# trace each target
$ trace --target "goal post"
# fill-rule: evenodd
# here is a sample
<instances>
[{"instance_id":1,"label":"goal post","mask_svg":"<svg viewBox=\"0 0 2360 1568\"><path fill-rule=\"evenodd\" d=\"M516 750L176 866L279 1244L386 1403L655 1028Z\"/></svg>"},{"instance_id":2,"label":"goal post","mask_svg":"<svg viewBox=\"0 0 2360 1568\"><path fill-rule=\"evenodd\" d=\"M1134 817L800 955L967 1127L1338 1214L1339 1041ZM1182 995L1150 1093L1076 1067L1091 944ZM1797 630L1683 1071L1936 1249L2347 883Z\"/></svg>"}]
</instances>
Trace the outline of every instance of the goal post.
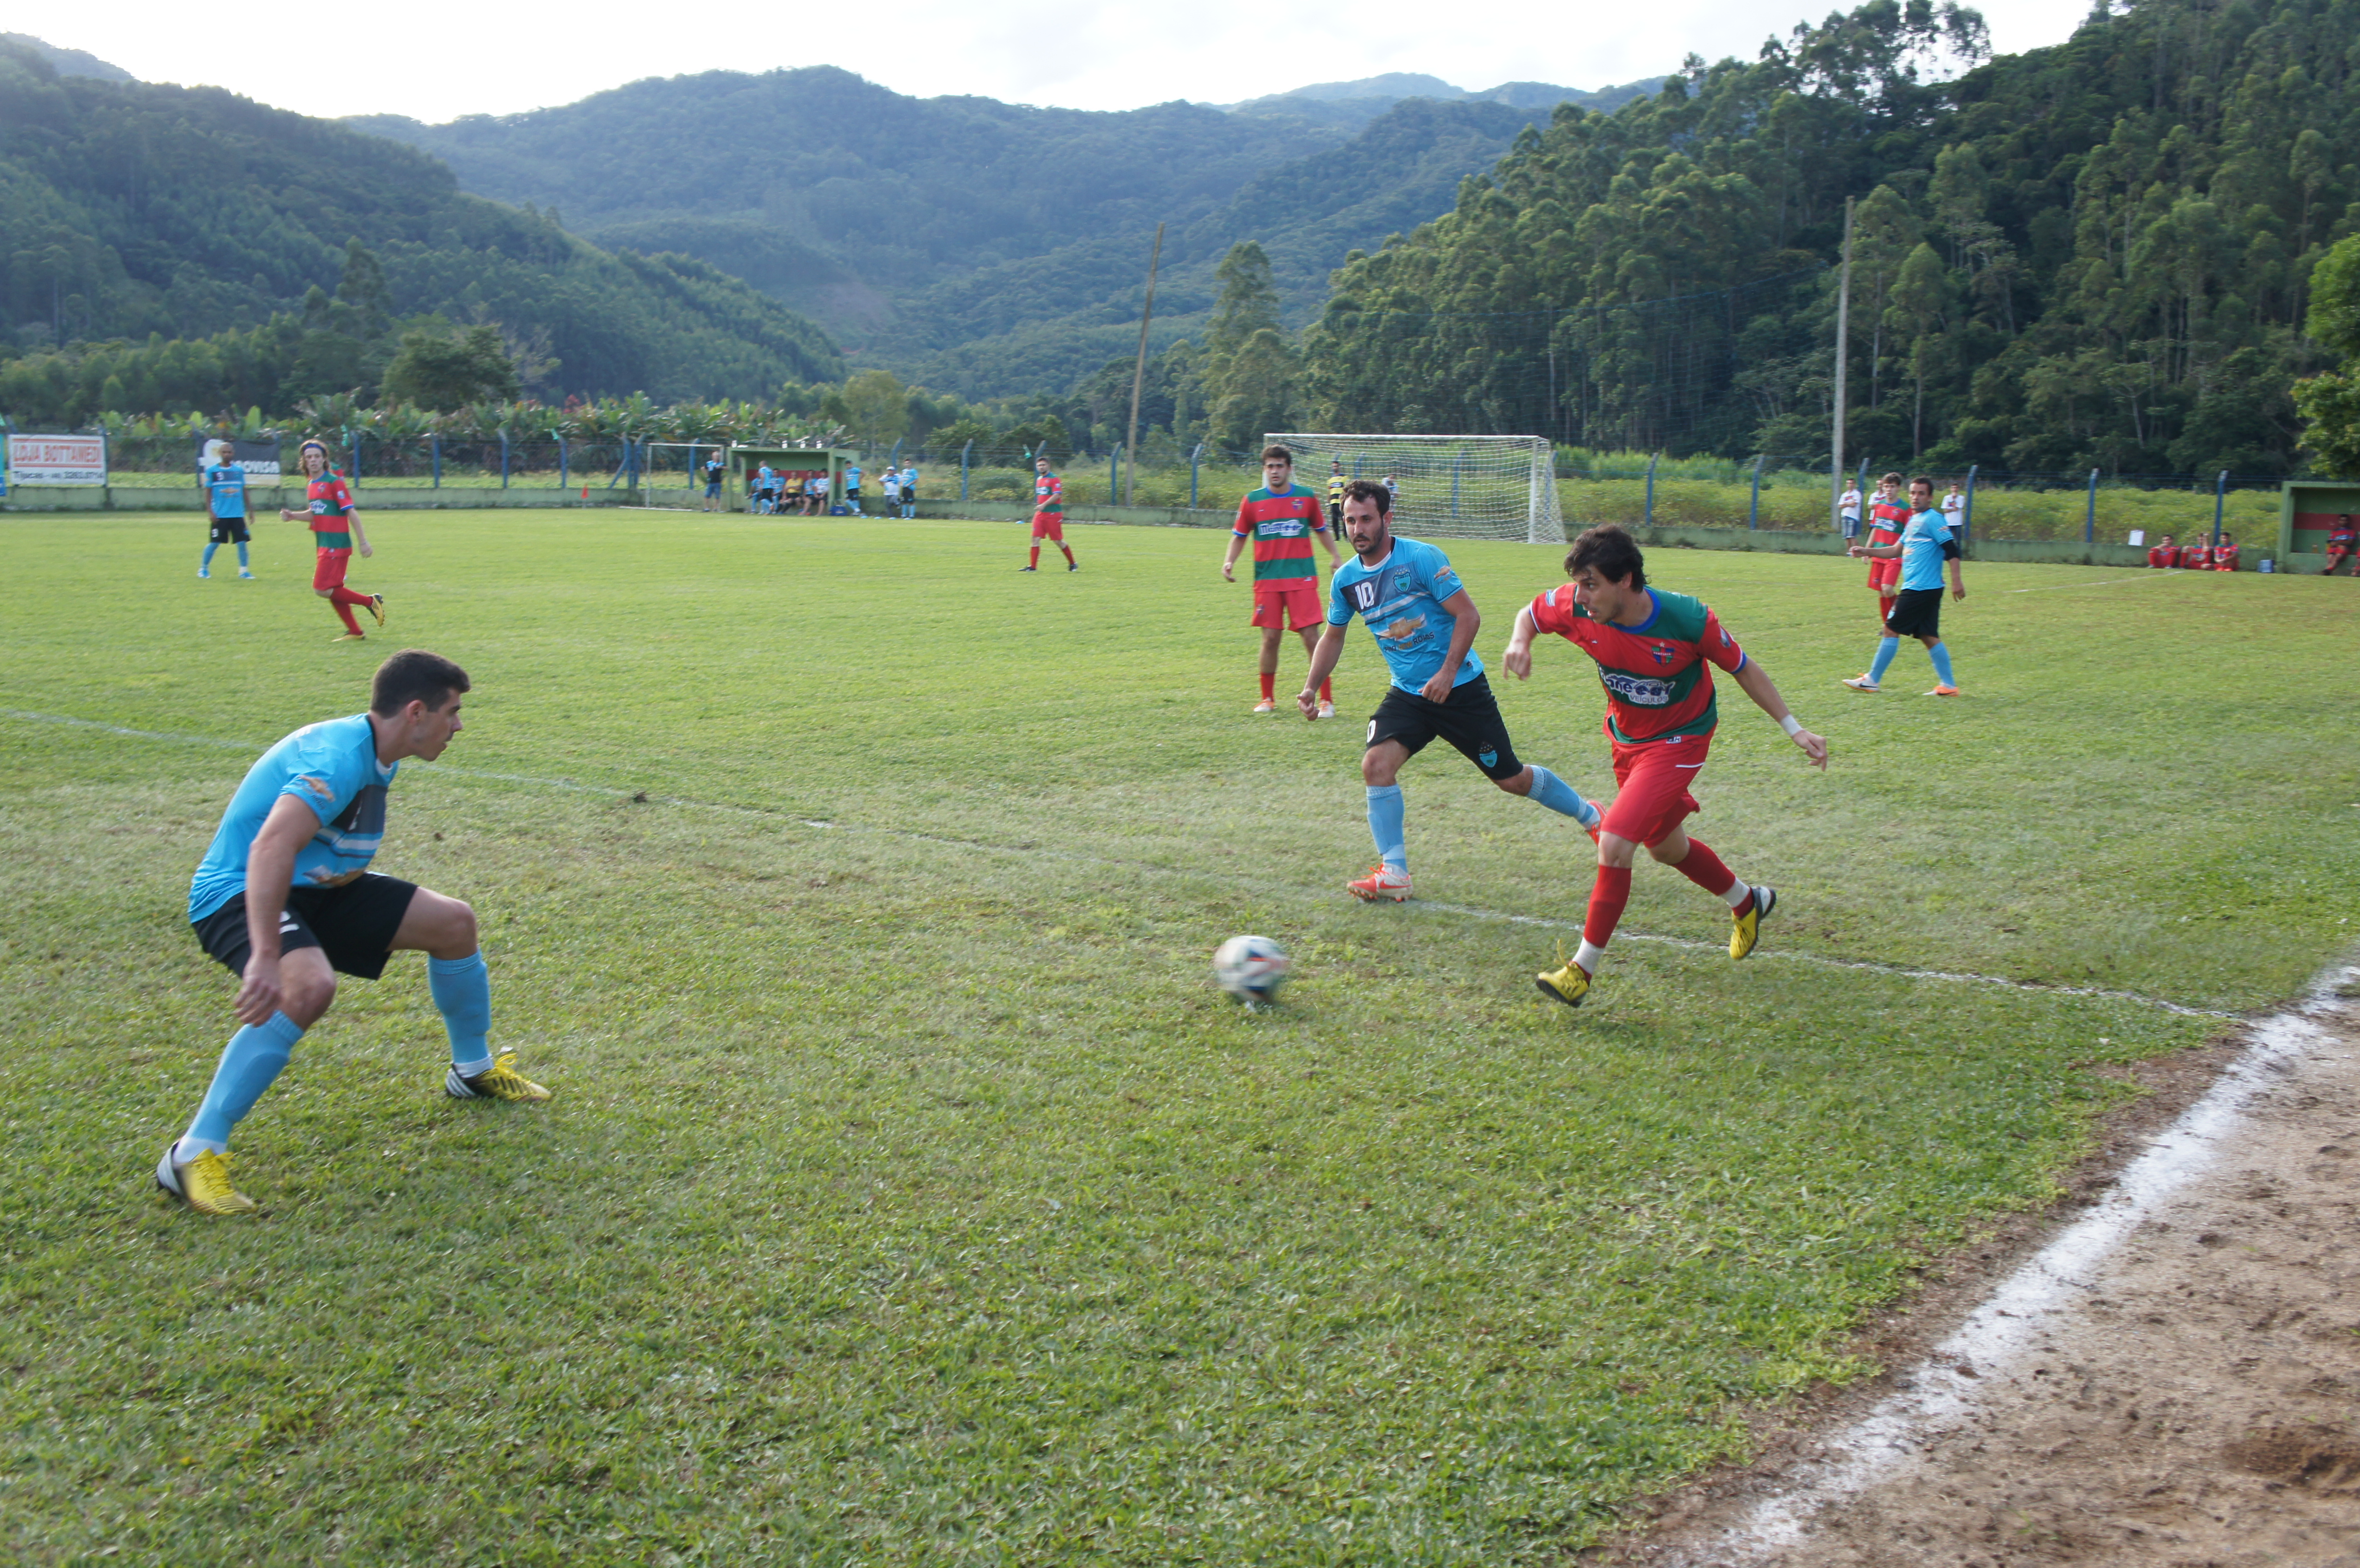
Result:
<instances>
[{"instance_id":1,"label":"goal post","mask_svg":"<svg viewBox=\"0 0 2360 1568\"><path fill-rule=\"evenodd\" d=\"M1415 536L1513 539L1562 545L1566 539L1550 441L1539 437L1273 432L1264 439L1295 451L1296 482L1319 492L1338 464L1347 478L1395 482L1392 519L1396 532Z\"/></svg>"}]
</instances>

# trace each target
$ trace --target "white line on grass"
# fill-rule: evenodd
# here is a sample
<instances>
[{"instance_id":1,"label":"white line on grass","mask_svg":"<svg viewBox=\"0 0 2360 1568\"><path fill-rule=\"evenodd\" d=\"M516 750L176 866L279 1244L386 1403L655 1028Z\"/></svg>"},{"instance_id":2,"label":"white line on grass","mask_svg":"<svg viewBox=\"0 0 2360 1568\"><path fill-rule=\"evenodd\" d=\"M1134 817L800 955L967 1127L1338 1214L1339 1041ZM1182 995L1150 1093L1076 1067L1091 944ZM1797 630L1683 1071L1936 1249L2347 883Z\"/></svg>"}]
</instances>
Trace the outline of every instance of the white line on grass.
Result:
<instances>
[{"instance_id":1,"label":"white line on grass","mask_svg":"<svg viewBox=\"0 0 2360 1568\"><path fill-rule=\"evenodd\" d=\"M1963 1424L2039 1342L2049 1322L2079 1305L2098 1282L2100 1267L2118 1246L2222 1155L2253 1096L2294 1058L2327 1037L2317 1018L2336 1007L2336 986L2360 971L2339 964L2323 973L2304 1000L2254 1025L2247 1047L2210 1088L2121 1173L2107 1194L2087 1215L2060 1234L2009 1278L1904 1378L1904 1388L1823 1445L1829 1456L1804 1468L1791 1488L1763 1502L1690 1563L1725 1568L1763 1561L1804 1540L1815 1517L1901 1471L1933 1441Z\"/></svg>"},{"instance_id":2,"label":"white line on grass","mask_svg":"<svg viewBox=\"0 0 2360 1568\"><path fill-rule=\"evenodd\" d=\"M2010 593L2081 589L2127 583L2158 581L2170 575L2180 574L2180 568L2154 570L2136 578L2103 580L2095 583L2080 583L2002 591Z\"/></svg>"},{"instance_id":3,"label":"white line on grass","mask_svg":"<svg viewBox=\"0 0 2360 1568\"><path fill-rule=\"evenodd\" d=\"M447 764L418 762L412 766L464 778L516 783L791 823L815 830L872 834L983 853L1068 861L1152 871L1166 875L1199 875L1150 862L1009 845L909 830L800 818L787 812L664 796L564 779L464 768ZM2188 1007L2131 991L2049 985L1965 972L1948 972L1796 953L1756 951L1759 959L1883 975L1897 978L1991 985L2037 994L2129 1001L2181 1016L2238 1020L2245 1015ZM0 708L0 716L123 735L259 754L267 746L211 737L138 729L72 717ZM1417 909L1561 931L1580 931L1581 922L1419 899ZM1722 943L1620 930L1616 940L1703 951L1719 950Z\"/></svg>"}]
</instances>

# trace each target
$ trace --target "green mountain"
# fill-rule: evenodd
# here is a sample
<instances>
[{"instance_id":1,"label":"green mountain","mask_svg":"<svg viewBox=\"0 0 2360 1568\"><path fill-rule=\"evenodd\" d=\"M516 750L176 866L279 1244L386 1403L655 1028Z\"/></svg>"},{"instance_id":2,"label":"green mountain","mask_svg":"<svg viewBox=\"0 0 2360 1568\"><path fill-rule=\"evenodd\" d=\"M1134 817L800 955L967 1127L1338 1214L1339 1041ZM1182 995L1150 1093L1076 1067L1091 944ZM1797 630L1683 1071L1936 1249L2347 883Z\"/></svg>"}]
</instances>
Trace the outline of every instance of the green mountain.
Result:
<instances>
[{"instance_id":1,"label":"green mountain","mask_svg":"<svg viewBox=\"0 0 2360 1568\"><path fill-rule=\"evenodd\" d=\"M1591 92L1532 82L1504 83L1487 90L1467 91L1428 74L1393 72L1355 81L1314 84L1221 106L1235 114L1297 116L1319 123L1358 129L1404 99L1420 98L1444 102L1490 101L1546 114L1562 102L1610 114L1633 99L1657 92L1663 79L1659 77Z\"/></svg>"},{"instance_id":2,"label":"green mountain","mask_svg":"<svg viewBox=\"0 0 2360 1568\"><path fill-rule=\"evenodd\" d=\"M967 96L916 100L825 66L756 76L727 71L633 83L560 108L429 125L382 115L348 122L447 159L467 189L506 201L556 207L577 232L603 245L695 255L827 323L858 363L882 365L936 387L980 397L1070 385L1132 339L1155 224L1168 224L1158 297L1159 343L1201 323L1213 297L1212 269L1235 242L1258 239L1273 258L1292 321L1309 320L1342 256L1448 209L1462 176L1490 166L1544 110L1478 97L1446 103L1415 96L1336 125L1290 113L1236 113L1178 102L1120 114L1038 109Z\"/></svg>"},{"instance_id":3,"label":"green mountain","mask_svg":"<svg viewBox=\"0 0 2360 1568\"><path fill-rule=\"evenodd\" d=\"M241 360L235 386L209 371L158 382L158 397L241 397L284 408L294 397L349 390L391 355L388 335L400 320L437 313L456 322L497 321L531 365L556 361L539 390L544 397L644 391L658 398L772 395L782 382L840 376L840 352L817 326L709 265L685 256L606 252L567 233L554 217L463 193L449 169L428 155L334 124L268 108L224 92L61 75L39 51L0 43L0 360L18 360L0 380L0 413L39 419L85 417L100 389L79 386L85 345L154 336L157 364L168 357L166 341L239 337L208 352ZM355 353L305 353L303 337L330 329L367 339ZM332 323L328 293L341 290L356 317Z\"/></svg>"},{"instance_id":4,"label":"green mountain","mask_svg":"<svg viewBox=\"0 0 2360 1568\"><path fill-rule=\"evenodd\" d=\"M1321 322L1306 334L1302 398L1327 428L1545 431L1582 446L1826 457L1837 283L1847 198L1856 198L1847 453L2029 472L2281 473L2298 459L2291 381L2326 363L2305 332L2309 274L2328 245L2360 228L2360 10L2349 0L2116 0L2059 47L1991 60L1973 12L1879 1L1767 45L1757 60L1694 69L1611 115L1561 110L1432 223L1342 268Z\"/></svg>"}]
</instances>

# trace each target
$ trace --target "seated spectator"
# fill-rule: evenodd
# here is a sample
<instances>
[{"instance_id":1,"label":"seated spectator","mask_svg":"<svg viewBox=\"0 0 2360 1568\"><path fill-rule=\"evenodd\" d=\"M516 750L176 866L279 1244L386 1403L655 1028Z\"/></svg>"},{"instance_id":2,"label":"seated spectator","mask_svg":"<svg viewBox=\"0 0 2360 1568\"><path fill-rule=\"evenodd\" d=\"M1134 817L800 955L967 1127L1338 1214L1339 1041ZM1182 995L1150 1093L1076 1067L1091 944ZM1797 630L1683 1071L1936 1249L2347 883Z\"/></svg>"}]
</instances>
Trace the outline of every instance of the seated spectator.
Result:
<instances>
[{"instance_id":1,"label":"seated spectator","mask_svg":"<svg viewBox=\"0 0 2360 1568\"><path fill-rule=\"evenodd\" d=\"M2233 537L2223 534L2220 544L2212 550L2212 567L2217 572L2234 572L2237 570L2238 548Z\"/></svg>"},{"instance_id":2,"label":"seated spectator","mask_svg":"<svg viewBox=\"0 0 2360 1568\"><path fill-rule=\"evenodd\" d=\"M2147 553L2147 564L2150 568L2166 569L2178 568L2180 553L2171 535L2164 534L2158 544L2150 548Z\"/></svg>"}]
</instances>

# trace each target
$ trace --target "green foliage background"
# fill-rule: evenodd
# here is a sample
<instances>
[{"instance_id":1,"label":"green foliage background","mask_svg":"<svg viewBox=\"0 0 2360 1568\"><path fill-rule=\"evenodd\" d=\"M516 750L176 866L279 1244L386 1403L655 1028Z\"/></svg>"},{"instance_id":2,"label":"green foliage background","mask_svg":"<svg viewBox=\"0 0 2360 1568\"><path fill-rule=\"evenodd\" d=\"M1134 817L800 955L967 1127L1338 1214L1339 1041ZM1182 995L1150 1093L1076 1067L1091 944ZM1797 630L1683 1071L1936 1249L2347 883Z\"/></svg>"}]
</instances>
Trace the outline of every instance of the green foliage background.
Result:
<instances>
[{"instance_id":1,"label":"green foliage background","mask_svg":"<svg viewBox=\"0 0 2360 1568\"><path fill-rule=\"evenodd\" d=\"M403 321L438 313L468 324L496 321L529 357L557 362L541 395L645 392L661 399L769 393L785 380L840 376L836 348L817 327L710 265L682 256L606 253L565 233L553 217L461 193L446 167L410 148L213 90L61 77L27 48L0 43L0 410L22 422L75 423L104 408L288 407L303 397L376 388Z\"/></svg>"}]
</instances>

